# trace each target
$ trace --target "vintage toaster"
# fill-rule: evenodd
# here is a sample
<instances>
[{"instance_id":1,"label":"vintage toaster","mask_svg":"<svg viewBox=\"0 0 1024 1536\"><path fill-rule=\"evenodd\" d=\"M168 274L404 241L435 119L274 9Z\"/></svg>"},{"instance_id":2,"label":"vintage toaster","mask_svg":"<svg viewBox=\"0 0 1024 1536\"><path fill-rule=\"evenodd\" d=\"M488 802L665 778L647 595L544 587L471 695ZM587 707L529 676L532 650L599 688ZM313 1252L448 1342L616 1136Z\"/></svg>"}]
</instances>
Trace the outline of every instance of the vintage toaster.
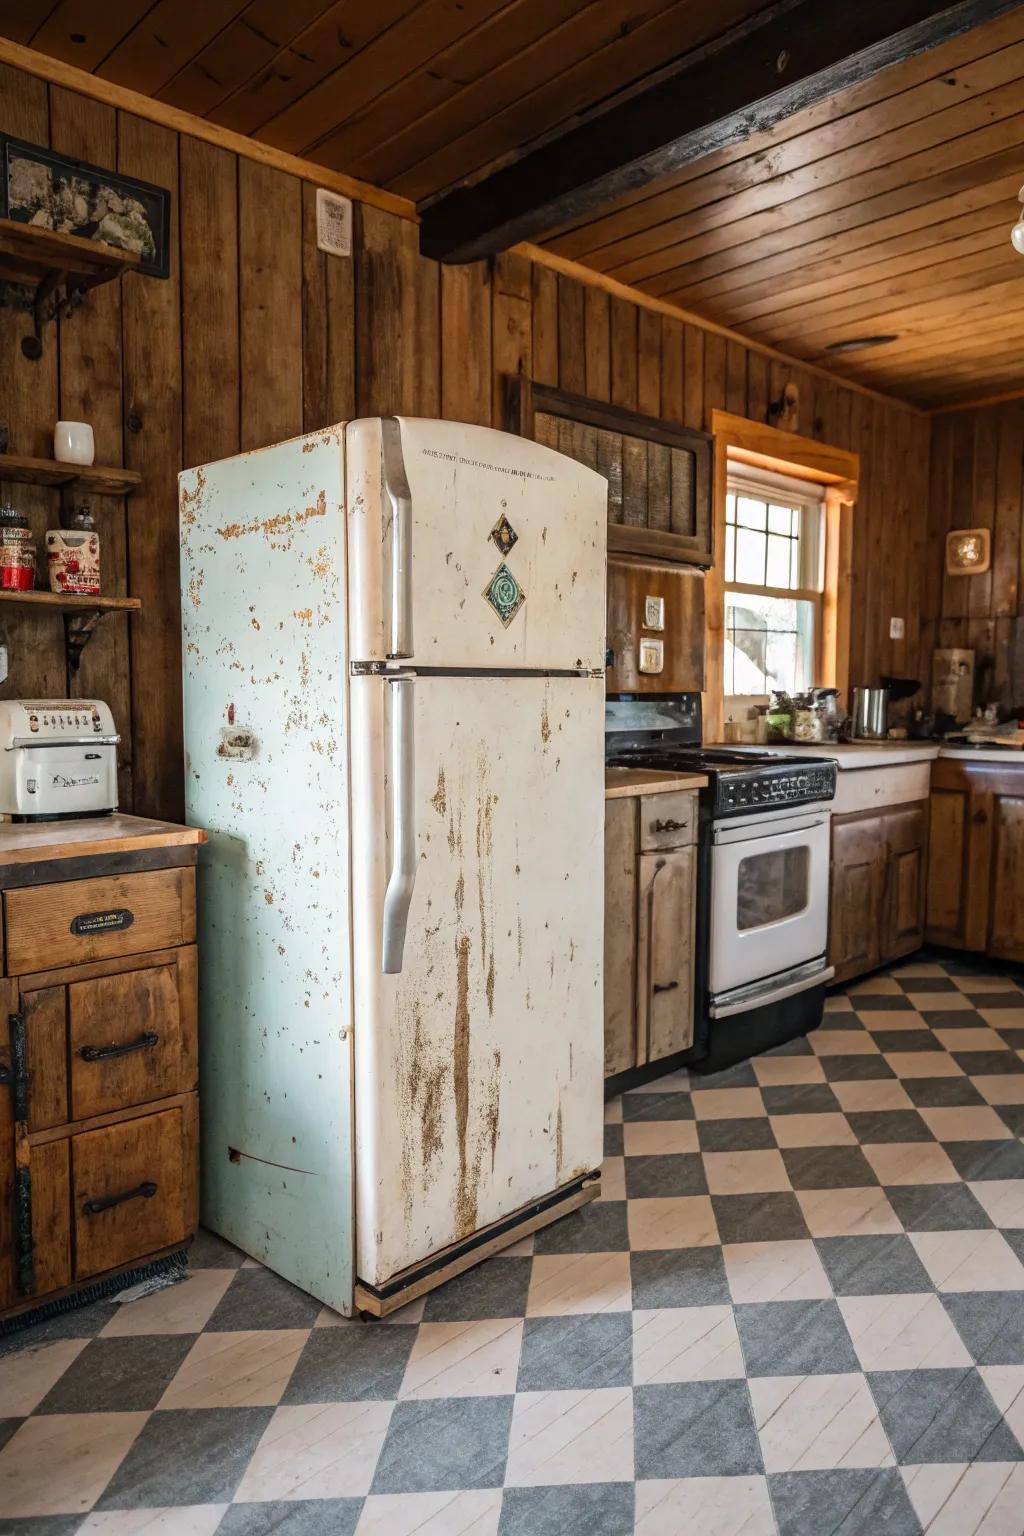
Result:
<instances>
[{"instance_id":1,"label":"vintage toaster","mask_svg":"<svg viewBox=\"0 0 1024 1536\"><path fill-rule=\"evenodd\" d=\"M119 741L109 707L103 702L91 700L8 700L0 701L0 813L18 821L46 820L100 815L117 809L117 749Z\"/></svg>"}]
</instances>

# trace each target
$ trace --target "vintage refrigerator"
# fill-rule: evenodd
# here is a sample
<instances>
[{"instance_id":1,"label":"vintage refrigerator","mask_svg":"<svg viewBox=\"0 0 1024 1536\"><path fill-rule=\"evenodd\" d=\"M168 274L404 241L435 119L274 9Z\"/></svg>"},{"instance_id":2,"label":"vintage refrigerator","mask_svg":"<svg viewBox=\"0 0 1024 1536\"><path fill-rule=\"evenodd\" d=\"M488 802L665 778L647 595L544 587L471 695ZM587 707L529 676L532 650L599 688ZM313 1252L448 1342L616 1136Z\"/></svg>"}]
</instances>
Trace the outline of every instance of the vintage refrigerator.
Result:
<instances>
[{"instance_id":1,"label":"vintage refrigerator","mask_svg":"<svg viewBox=\"0 0 1024 1536\"><path fill-rule=\"evenodd\" d=\"M381 1312L594 1195L602 1153L603 749L606 484L595 472L536 443L481 427L406 418L358 420L183 473L180 494L187 819L209 830L199 872L203 1221L332 1308Z\"/></svg>"}]
</instances>

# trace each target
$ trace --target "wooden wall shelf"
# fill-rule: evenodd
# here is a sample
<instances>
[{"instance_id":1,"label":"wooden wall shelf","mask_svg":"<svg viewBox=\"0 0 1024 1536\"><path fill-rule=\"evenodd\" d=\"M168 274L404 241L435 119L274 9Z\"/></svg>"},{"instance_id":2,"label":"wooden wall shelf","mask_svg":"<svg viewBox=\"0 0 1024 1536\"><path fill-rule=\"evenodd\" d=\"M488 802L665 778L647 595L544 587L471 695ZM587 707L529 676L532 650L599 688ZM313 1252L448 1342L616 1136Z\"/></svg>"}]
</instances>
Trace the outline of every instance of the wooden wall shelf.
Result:
<instances>
[{"instance_id":1,"label":"wooden wall shelf","mask_svg":"<svg viewBox=\"0 0 1024 1536\"><path fill-rule=\"evenodd\" d=\"M124 271L138 269L141 259L138 254L97 242L8 219L0 219L0 281L33 288L34 334L22 339L21 348L26 357L36 361L42 354L42 329L48 320L57 319L73 311L87 290L118 278Z\"/></svg>"},{"instance_id":2,"label":"wooden wall shelf","mask_svg":"<svg viewBox=\"0 0 1024 1536\"><path fill-rule=\"evenodd\" d=\"M75 484L85 493L120 496L129 496L142 484L139 472L117 467L87 466L3 453L0 457L0 482L9 481L49 487L58 487Z\"/></svg>"},{"instance_id":3,"label":"wooden wall shelf","mask_svg":"<svg viewBox=\"0 0 1024 1536\"><path fill-rule=\"evenodd\" d=\"M82 651L104 614L108 612L138 612L142 606L141 599L130 597L111 597L53 593L42 591L28 591L22 592L0 591L0 612L4 605L17 606L27 609L36 608L42 611L62 615L65 623L65 642L69 669L74 673L78 670Z\"/></svg>"}]
</instances>

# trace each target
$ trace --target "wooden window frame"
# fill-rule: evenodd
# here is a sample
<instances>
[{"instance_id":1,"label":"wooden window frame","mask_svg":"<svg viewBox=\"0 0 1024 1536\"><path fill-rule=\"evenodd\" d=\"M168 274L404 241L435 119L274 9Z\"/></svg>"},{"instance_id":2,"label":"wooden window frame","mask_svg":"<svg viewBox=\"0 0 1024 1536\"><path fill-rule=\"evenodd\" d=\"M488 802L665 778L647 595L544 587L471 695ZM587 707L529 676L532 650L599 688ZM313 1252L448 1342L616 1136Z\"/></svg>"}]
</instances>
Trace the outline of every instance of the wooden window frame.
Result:
<instances>
[{"instance_id":1,"label":"wooden window frame","mask_svg":"<svg viewBox=\"0 0 1024 1536\"><path fill-rule=\"evenodd\" d=\"M850 616L852 573L853 518L860 472L859 454L718 410L713 410L711 426L715 445L715 546L723 550L729 461L772 471L824 487L824 586L816 647L820 685L838 688L845 698L849 682ZM725 598L724 565L721 561L709 570L706 585L706 687L703 697L704 737L711 742L724 738L725 693L724 688Z\"/></svg>"},{"instance_id":2,"label":"wooden window frame","mask_svg":"<svg viewBox=\"0 0 1024 1536\"><path fill-rule=\"evenodd\" d=\"M713 567L717 543L713 496L715 467L714 439L709 434L601 401L574 394L515 375L503 377L503 427L508 431L534 440L536 412L688 451L694 455L694 535L612 522L608 523L608 552L694 565L707 569Z\"/></svg>"}]
</instances>

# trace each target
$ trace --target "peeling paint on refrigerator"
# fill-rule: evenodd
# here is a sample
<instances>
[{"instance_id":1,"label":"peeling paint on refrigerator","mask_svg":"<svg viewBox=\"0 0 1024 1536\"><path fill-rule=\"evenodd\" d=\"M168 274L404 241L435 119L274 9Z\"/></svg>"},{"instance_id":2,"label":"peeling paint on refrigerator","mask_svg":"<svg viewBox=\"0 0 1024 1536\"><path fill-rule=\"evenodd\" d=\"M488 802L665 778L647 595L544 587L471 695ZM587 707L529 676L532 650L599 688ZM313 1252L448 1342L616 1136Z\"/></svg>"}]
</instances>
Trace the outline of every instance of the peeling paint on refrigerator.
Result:
<instances>
[{"instance_id":1,"label":"peeling paint on refrigerator","mask_svg":"<svg viewBox=\"0 0 1024 1536\"><path fill-rule=\"evenodd\" d=\"M188 818L211 831L200 865L203 1215L209 1226L335 1308L350 1313L355 1289L386 1311L410 1284L473 1252L486 1228L503 1235L586 1187L602 1159L603 743L606 484L598 475L538 444L475 426L392 417L352 422L180 476Z\"/></svg>"}]
</instances>

